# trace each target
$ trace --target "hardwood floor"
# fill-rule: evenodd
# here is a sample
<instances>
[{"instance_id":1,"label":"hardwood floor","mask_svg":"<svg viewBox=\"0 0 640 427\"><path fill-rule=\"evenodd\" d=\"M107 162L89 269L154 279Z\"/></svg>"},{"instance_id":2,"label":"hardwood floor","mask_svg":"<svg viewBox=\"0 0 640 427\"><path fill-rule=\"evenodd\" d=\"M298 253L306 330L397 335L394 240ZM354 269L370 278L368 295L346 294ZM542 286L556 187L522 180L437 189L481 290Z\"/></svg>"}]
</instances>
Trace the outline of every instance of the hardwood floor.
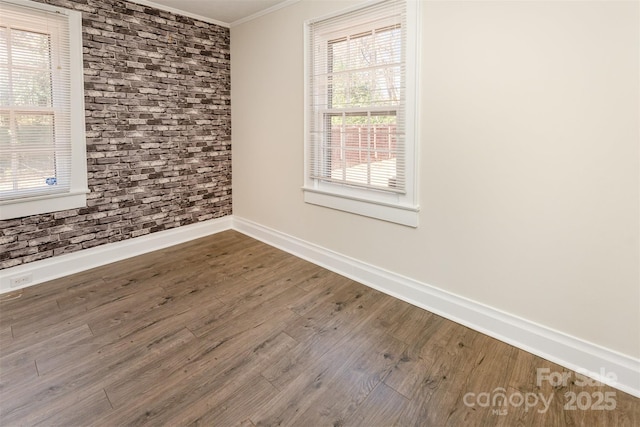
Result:
<instances>
[{"instance_id":1,"label":"hardwood floor","mask_svg":"<svg viewBox=\"0 0 640 427\"><path fill-rule=\"evenodd\" d=\"M233 231L223 233L0 296L0 425L27 425L96 426L153 425L259 426L264 425L326 426L548 426L581 425L640 426L640 400L606 386L584 386L576 373L364 286ZM564 385L537 380L537 368L571 377ZM501 391L508 400L499 400Z\"/></svg>"}]
</instances>

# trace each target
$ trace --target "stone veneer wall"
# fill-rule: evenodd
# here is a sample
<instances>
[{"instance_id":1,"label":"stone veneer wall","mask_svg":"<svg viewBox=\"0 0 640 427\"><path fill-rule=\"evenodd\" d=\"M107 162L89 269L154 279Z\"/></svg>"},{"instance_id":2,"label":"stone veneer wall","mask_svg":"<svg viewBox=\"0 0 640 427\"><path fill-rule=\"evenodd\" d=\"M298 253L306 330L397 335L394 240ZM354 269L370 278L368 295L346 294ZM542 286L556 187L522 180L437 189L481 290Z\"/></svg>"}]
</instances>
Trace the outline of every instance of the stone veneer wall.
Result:
<instances>
[{"instance_id":1,"label":"stone veneer wall","mask_svg":"<svg viewBox=\"0 0 640 427\"><path fill-rule=\"evenodd\" d=\"M89 194L88 207L0 221L0 269L80 250L231 214L231 133L229 29L129 2L113 0L47 0L46 3L80 11L83 15L83 33L87 153Z\"/></svg>"}]
</instances>

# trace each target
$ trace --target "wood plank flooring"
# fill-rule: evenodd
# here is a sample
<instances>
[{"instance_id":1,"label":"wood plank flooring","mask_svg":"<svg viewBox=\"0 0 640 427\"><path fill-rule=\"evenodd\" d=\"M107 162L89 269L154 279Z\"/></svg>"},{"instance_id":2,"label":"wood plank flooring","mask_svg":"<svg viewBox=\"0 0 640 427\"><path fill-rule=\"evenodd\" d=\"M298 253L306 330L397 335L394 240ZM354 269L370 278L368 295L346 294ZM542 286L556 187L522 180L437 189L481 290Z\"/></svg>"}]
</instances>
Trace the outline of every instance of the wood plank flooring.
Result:
<instances>
[{"instance_id":1,"label":"wood plank flooring","mask_svg":"<svg viewBox=\"0 0 640 427\"><path fill-rule=\"evenodd\" d=\"M0 296L0 426L28 425L65 426L184 425L223 426L566 426L640 426L640 400L604 385L582 386L576 373L381 293L233 231L229 231ZM564 385L537 380L537 368L571 377Z\"/></svg>"}]
</instances>

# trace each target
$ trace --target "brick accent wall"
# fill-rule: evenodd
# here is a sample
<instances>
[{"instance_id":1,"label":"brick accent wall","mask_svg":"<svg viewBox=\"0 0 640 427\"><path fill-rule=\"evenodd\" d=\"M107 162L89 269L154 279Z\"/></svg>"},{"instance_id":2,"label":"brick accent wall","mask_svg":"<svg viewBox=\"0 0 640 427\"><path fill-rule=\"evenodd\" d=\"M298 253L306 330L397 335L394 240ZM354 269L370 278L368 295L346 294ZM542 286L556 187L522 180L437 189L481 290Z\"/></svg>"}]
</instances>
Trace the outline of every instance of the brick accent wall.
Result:
<instances>
[{"instance_id":1,"label":"brick accent wall","mask_svg":"<svg viewBox=\"0 0 640 427\"><path fill-rule=\"evenodd\" d=\"M0 221L0 269L9 267L231 214L231 134L229 29L129 2L113 0L48 0L43 2L80 11L83 15L83 33L87 153L89 194L87 207L9 220Z\"/></svg>"}]
</instances>

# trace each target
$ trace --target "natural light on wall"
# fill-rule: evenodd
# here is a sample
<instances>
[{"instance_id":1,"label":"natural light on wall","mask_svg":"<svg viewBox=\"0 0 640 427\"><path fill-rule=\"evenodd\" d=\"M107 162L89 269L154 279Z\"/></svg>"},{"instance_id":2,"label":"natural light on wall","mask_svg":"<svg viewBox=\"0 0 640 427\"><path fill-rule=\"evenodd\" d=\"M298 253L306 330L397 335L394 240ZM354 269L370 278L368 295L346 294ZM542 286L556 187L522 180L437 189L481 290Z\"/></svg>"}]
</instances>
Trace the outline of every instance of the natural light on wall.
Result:
<instances>
[{"instance_id":1,"label":"natural light on wall","mask_svg":"<svg viewBox=\"0 0 640 427\"><path fill-rule=\"evenodd\" d=\"M4 219L84 206L86 202L86 160L84 136L84 114L82 90L81 21L80 13L27 1L0 0L0 219Z\"/></svg>"},{"instance_id":2,"label":"natural light on wall","mask_svg":"<svg viewBox=\"0 0 640 427\"><path fill-rule=\"evenodd\" d=\"M305 198L307 202L412 226L417 225L417 202L415 198L415 158L417 137L415 127L416 56L417 2L402 0L387 0L307 23L306 88L306 154Z\"/></svg>"}]
</instances>

